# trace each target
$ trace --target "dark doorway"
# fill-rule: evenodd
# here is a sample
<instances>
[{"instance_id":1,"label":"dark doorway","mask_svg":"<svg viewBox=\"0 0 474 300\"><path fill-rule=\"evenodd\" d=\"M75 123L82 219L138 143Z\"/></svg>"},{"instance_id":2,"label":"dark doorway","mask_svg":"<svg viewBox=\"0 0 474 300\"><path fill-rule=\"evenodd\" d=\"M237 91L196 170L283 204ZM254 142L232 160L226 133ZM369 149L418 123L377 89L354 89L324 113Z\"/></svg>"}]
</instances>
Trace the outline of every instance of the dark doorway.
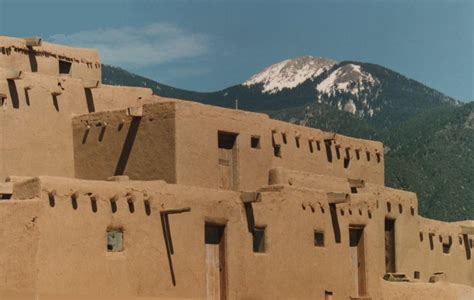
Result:
<instances>
[{"instance_id":1,"label":"dark doorway","mask_svg":"<svg viewBox=\"0 0 474 300\"><path fill-rule=\"evenodd\" d=\"M395 256L395 220L391 219L385 219L385 255L386 273L395 273L396 271Z\"/></svg>"}]
</instances>

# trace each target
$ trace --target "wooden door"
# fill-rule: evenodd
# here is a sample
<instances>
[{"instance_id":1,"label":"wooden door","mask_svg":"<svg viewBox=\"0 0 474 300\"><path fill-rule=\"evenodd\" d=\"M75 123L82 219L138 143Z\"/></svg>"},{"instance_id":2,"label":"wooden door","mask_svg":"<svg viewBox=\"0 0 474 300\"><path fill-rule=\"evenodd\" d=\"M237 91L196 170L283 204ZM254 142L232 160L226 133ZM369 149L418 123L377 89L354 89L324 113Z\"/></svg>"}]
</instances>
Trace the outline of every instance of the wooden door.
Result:
<instances>
[{"instance_id":1,"label":"wooden door","mask_svg":"<svg viewBox=\"0 0 474 300\"><path fill-rule=\"evenodd\" d=\"M237 163L238 165L237 156L237 143L236 143L238 134L234 133L222 132L218 132L218 163L219 189L237 189Z\"/></svg>"},{"instance_id":2,"label":"wooden door","mask_svg":"<svg viewBox=\"0 0 474 300\"><path fill-rule=\"evenodd\" d=\"M366 267L364 237L363 230L363 226L352 226L349 228L350 248L352 263L353 285L353 295L357 297L360 296L365 296L367 292L366 283Z\"/></svg>"},{"instance_id":3,"label":"wooden door","mask_svg":"<svg viewBox=\"0 0 474 300\"><path fill-rule=\"evenodd\" d=\"M226 279L225 256L225 239L224 234L225 230L225 226L221 225L207 224L205 226L205 231L206 279L206 299L217 300L226 300Z\"/></svg>"}]
</instances>

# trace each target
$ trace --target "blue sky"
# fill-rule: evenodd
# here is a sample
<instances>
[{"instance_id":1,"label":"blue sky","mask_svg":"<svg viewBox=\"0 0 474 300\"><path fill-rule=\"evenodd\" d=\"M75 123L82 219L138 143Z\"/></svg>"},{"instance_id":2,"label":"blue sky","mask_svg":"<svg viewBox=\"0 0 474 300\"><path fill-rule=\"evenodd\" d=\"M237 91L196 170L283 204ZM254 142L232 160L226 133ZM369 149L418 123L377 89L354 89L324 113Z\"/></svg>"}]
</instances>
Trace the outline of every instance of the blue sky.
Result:
<instances>
[{"instance_id":1,"label":"blue sky","mask_svg":"<svg viewBox=\"0 0 474 300\"><path fill-rule=\"evenodd\" d=\"M97 0L48 0L0 0L0 34L12 36L41 36L47 41L99 48L103 62L116 65L172 86L201 91L217 90L242 82L268 65L290 58L306 55L325 57L337 60L353 60L380 64L426 84L459 100L474 100L474 1L468 0L364 0L303 1L229 0L131 0L127 1Z\"/></svg>"}]
</instances>

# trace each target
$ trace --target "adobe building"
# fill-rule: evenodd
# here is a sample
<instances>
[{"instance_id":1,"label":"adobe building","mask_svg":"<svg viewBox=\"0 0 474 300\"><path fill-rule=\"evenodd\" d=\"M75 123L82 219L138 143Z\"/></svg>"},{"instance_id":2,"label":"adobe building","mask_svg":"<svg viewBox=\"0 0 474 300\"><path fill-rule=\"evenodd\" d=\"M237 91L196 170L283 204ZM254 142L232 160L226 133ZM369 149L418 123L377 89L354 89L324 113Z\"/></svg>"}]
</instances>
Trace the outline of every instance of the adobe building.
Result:
<instances>
[{"instance_id":1,"label":"adobe building","mask_svg":"<svg viewBox=\"0 0 474 300\"><path fill-rule=\"evenodd\" d=\"M374 299L474 299L474 267L473 260L474 220L449 223L427 219L419 215L416 194L384 187L384 156L382 143L348 137L270 119L267 115L226 109L153 95L150 89L108 86L101 83L101 64L96 51L48 44L38 39L0 38L0 238L0 299Z\"/></svg>"}]
</instances>

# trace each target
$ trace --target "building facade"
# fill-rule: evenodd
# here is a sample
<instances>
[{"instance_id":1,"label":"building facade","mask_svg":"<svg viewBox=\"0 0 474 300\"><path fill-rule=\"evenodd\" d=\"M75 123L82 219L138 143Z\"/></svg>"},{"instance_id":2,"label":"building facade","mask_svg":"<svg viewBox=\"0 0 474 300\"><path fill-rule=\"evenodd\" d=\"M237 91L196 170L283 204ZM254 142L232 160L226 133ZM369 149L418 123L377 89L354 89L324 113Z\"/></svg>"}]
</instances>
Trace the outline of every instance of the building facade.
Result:
<instances>
[{"instance_id":1,"label":"building facade","mask_svg":"<svg viewBox=\"0 0 474 300\"><path fill-rule=\"evenodd\" d=\"M473 258L474 220L449 223L427 219L419 215L416 194L385 187L383 143L353 138L273 120L266 115L214 107L182 100L161 98L147 89L107 86L100 82L100 61L95 51L71 48L44 43L40 40L0 37L0 181L0 242L0 294L2 298L51 299L175 299L179 298L204 299L474 299L474 269Z\"/></svg>"}]
</instances>

